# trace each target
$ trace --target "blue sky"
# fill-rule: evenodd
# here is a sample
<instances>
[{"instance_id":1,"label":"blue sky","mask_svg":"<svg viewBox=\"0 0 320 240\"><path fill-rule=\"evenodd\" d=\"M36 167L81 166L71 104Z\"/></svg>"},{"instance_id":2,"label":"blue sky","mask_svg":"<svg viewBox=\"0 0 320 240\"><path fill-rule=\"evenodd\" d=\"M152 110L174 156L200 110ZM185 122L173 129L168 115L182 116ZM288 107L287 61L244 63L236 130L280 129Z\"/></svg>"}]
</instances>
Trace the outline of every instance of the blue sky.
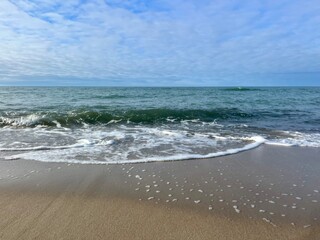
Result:
<instances>
[{"instance_id":1,"label":"blue sky","mask_svg":"<svg viewBox=\"0 0 320 240\"><path fill-rule=\"evenodd\" d=\"M141 1L133 0L0 0L0 85L80 85L133 86L178 86L283 85L320 85L320 0L269 0L264 1L246 0L148 0Z\"/></svg>"}]
</instances>

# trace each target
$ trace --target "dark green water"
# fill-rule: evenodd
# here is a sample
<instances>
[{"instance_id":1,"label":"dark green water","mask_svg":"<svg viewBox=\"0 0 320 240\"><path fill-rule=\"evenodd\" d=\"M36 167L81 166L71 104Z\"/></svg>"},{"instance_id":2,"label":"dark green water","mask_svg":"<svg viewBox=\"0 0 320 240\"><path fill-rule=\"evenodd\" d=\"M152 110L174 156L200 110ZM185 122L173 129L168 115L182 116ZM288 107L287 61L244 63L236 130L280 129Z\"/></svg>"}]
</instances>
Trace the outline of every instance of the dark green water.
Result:
<instances>
[{"instance_id":1,"label":"dark green water","mask_svg":"<svg viewBox=\"0 0 320 240\"><path fill-rule=\"evenodd\" d=\"M264 142L268 144L297 145L313 147L320 147L320 88L92 88L76 87L72 88L14 87L0 87L0 157L9 159L22 158L46 161L95 162L121 162L159 160L169 160L206 157L235 152L253 147Z\"/></svg>"}]
</instances>

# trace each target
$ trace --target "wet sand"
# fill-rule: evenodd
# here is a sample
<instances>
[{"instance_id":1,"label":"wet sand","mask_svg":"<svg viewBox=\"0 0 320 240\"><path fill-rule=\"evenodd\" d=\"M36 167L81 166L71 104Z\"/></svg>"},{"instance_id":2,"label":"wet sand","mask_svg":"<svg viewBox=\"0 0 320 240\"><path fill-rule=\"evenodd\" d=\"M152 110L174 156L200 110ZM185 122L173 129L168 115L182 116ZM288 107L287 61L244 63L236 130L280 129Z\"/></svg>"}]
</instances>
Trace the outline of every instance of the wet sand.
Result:
<instances>
[{"instance_id":1,"label":"wet sand","mask_svg":"<svg viewBox=\"0 0 320 240\"><path fill-rule=\"evenodd\" d=\"M316 239L320 239L320 150L316 148L280 147L264 145L253 150L233 155L210 159L121 165L88 165L57 163L47 163L21 160L9 161L0 161L0 239Z\"/></svg>"}]
</instances>

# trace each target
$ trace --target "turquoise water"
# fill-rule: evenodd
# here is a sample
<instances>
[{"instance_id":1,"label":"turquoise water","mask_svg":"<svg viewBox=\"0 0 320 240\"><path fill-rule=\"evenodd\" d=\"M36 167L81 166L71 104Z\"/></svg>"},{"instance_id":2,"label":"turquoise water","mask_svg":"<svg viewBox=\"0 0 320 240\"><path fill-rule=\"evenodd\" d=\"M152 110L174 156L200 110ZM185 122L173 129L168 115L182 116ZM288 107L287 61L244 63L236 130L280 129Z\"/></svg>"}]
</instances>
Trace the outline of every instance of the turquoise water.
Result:
<instances>
[{"instance_id":1,"label":"turquoise water","mask_svg":"<svg viewBox=\"0 0 320 240\"><path fill-rule=\"evenodd\" d=\"M0 87L0 157L8 159L27 159L45 161L61 161L91 163L109 163L172 160L207 157L228 154L251 148L263 143L289 146L293 145L320 147L320 88L108 88L62 87L53 88L35 87Z\"/></svg>"}]
</instances>

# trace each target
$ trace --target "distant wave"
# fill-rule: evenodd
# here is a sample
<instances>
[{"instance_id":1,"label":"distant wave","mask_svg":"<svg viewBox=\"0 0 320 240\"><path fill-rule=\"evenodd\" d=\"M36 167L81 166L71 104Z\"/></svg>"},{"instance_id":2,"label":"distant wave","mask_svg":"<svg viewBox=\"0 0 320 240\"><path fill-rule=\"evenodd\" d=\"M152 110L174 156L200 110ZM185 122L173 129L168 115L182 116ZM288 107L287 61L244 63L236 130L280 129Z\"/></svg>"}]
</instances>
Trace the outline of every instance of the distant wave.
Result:
<instances>
[{"instance_id":1,"label":"distant wave","mask_svg":"<svg viewBox=\"0 0 320 240\"><path fill-rule=\"evenodd\" d=\"M112 94L113 95L108 95L104 96L106 95L91 96L90 95L90 99L94 98L97 99L117 99L128 98L128 97L124 95Z\"/></svg>"},{"instance_id":2,"label":"distant wave","mask_svg":"<svg viewBox=\"0 0 320 240\"><path fill-rule=\"evenodd\" d=\"M224 88L221 90L226 91L232 91L230 92L234 91L237 92L241 91L239 92L246 91L263 91L262 89L256 88L250 88L238 87L235 87L231 88Z\"/></svg>"}]
</instances>

